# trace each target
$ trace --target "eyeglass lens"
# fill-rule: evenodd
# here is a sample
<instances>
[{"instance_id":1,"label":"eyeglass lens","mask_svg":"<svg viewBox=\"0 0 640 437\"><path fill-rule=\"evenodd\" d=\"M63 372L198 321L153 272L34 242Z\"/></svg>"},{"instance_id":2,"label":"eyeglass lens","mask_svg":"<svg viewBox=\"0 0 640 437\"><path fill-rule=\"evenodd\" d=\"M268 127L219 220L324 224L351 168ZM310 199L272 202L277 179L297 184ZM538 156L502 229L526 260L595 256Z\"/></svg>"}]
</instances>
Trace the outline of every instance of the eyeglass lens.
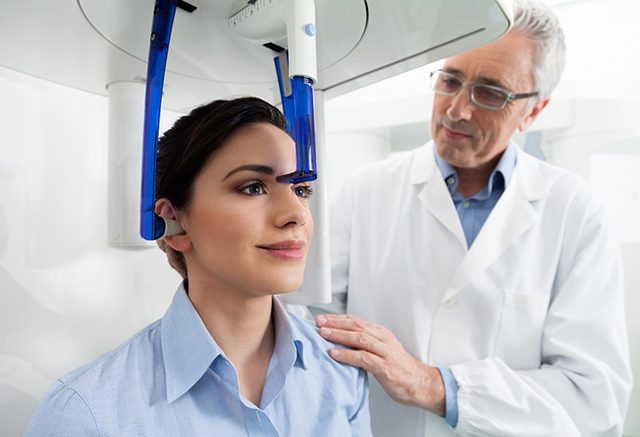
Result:
<instances>
[{"instance_id":1,"label":"eyeglass lens","mask_svg":"<svg viewBox=\"0 0 640 437\"><path fill-rule=\"evenodd\" d=\"M493 109L500 109L505 106L509 96L504 92L490 85L478 84L469 84L472 100L477 105ZM440 94L451 96L457 95L465 85L459 77L450 73L441 71L432 73L431 80L431 88L435 91Z\"/></svg>"}]
</instances>

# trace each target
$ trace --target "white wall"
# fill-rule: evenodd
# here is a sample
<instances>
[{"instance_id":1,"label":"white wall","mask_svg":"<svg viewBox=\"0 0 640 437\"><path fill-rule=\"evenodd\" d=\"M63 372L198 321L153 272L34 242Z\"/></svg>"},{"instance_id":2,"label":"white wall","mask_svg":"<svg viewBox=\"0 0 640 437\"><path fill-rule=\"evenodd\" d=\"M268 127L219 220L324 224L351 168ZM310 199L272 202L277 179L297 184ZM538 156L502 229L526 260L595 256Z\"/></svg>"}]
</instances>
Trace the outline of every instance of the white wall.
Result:
<instances>
[{"instance_id":1,"label":"white wall","mask_svg":"<svg viewBox=\"0 0 640 437\"><path fill-rule=\"evenodd\" d=\"M20 435L34 409L53 379L111 349L140 329L163 314L180 279L167 265L159 248L130 251L111 248L106 245L107 191L107 138L108 132L107 99L53 84L0 68L0 436Z\"/></svg>"}]
</instances>

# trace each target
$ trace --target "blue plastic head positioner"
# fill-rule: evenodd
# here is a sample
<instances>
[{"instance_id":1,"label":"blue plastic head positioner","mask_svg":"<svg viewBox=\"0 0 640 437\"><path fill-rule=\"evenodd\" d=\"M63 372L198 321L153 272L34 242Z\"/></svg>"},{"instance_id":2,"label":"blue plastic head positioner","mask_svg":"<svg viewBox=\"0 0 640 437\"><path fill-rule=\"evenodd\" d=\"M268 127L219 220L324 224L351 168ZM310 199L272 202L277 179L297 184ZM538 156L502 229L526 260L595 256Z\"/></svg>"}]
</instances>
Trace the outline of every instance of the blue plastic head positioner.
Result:
<instances>
[{"instance_id":1,"label":"blue plastic head positioner","mask_svg":"<svg viewBox=\"0 0 640 437\"><path fill-rule=\"evenodd\" d=\"M156 240L165 235L166 222L155 214L156 192L156 170L161 102L163 85L172 26L179 0L156 0L154 11L150 45L146 89L143 146L141 207L140 220L140 233L145 240ZM290 79L291 91L285 91L284 83L289 77L283 77L280 59L288 60L286 56L275 59L276 70L288 132L296 143L296 172L277 177L280 182L298 183L317 179L315 141L313 80L304 76L295 76Z\"/></svg>"},{"instance_id":2,"label":"blue plastic head positioner","mask_svg":"<svg viewBox=\"0 0 640 437\"><path fill-rule=\"evenodd\" d=\"M297 183L315 180L317 176L315 144L314 103L314 84L312 80L303 76L295 76L290 79L291 85L291 93L286 95L282 70L281 59L286 61L287 57L275 57L275 64L282 103L286 120L288 133L294 139L296 146L296 172L280 176L277 180Z\"/></svg>"},{"instance_id":3,"label":"blue plastic head positioner","mask_svg":"<svg viewBox=\"0 0 640 437\"><path fill-rule=\"evenodd\" d=\"M172 26L178 0L156 0L152 26L147 74L144 122L142 172L140 227L141 236L147 240L155 240L161 238L165 230L165 222L155 214L156 192L156 168L158 147L159 125L163 85Z\"/></svg>"}]
</instances>

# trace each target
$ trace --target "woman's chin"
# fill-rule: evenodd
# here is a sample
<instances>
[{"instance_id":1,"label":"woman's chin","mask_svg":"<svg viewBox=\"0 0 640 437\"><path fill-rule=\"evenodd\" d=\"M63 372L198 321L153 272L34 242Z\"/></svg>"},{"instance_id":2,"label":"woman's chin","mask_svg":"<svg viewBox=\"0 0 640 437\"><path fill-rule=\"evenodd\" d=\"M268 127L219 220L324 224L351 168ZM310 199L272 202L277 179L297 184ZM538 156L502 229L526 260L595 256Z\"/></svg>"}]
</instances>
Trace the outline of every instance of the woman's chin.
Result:
<instances>
[{"instance_id":1,"label":"woman's chin","mask_svg":"<svg viewBox=\"0 0 640 437\"><path fill-rule=\"evenodd\" d=\"M290 280L283 281L279 281L280 283L275 286L274 289L277 290L275 294L289 294L298 290L302 285L302 278L296 279L291 278Z\"/></svg>"}]
</instances>

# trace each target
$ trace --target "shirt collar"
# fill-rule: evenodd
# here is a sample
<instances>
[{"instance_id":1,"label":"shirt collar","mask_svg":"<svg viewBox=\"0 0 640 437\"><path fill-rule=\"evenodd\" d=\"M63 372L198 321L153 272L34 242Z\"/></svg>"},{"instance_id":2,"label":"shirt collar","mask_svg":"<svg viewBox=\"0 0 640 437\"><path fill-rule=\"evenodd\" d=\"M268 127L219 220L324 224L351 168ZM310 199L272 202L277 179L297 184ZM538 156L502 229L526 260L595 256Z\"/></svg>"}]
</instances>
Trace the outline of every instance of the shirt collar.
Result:
<instances>
[{"instance_id":1,"label":"shirt collar","mask_svg":"<svg viewBox=\"0 0 640 437\"><path fill-rule=\"evenodd\" d=\"M276 335L274 349L274 355L281 357L288 355L287 350L290 350L290 345L294 344L295 355L293 364L297 365L305 369L303 339L305 338L299 328L291 322L290 317L283 305L276 296L273 299L273 311Z\"/></svg>"},{"instance_id":2,"label":"shirt collar","mask_svg":"<svg viewBox=\"0 0 640 437\"><path fill-rule=\"evenodd\" d=\"M224 354L208 331L191 302L187 294L183 283L178 288L171 304L167 312L161 320L161 340L166 382L166 393L168 401L172 402L183 395L197 383L217 357ZM278 299L273 298L273 310L276 335L274 350L274 354L282 371L286 374L293 364L306 369L303 357L303 348L301 332L290 321L285 309Z\"/></svg>"},{"instance_id":3,"label":"shirt collar","mask_svg":"<svg viewBox=\"0 0 640 437\"><path fill-rule=\"evenodd\" d=\"M493 179L493 175L497 172L501 173L504 179L504 185L506 189L512 177L517 161L517 152L515 143L511 140L497 165L490 179Z\"/></svg>"},{"instance_id":4,"label":"shirt collar","mask_svg":"<svg viewBox=\"0 0 640 437\"><path fill-rule=\"evenodd\" d=\"M192 304L183 285L181 283L168 310L161 321L161 340L166 379L167 401L172 402L188 391L205 373L215 358L222 354L222 351L209 333Z\"/></svg>"},{"instance_id":5,"label":"shirt collar","mask_svg":"<svg viewBox=\"0 0 640 437\"><path fill-rule=\"evenodd\" d=\"M491 194L494 184L497 180L496 176L500 174L504 181L504 189L508 186L515 168L517 159L517 153L515 143L510 142L501 157L496 167L492 172L489 178L488 188L488 194ZM449 163L440 157L434 144L433 151L436 163L444 179L451 194L453 194L457 191L458 179L455 168Z\"/></svg>"}]
</instances>

